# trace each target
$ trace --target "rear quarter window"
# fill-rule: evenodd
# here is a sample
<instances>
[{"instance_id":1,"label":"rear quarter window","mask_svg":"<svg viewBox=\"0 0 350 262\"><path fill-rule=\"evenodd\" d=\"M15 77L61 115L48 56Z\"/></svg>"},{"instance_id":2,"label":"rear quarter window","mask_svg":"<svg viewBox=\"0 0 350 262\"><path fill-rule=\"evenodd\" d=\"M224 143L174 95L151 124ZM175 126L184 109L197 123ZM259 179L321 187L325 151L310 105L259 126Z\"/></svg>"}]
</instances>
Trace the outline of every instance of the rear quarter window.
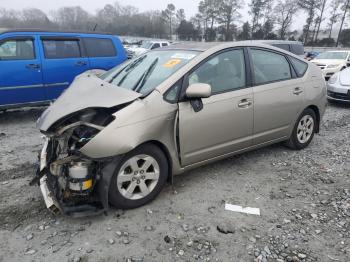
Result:
<instances>
[{"instance_id":1,"label":"rear quarter window","mask_svg":"<svg viewBox=\"0 0 350 262\"><path fill-rule=\"evenodd\" d=\"M117 53L114 45L112 40L107 38L103 39L97 38L85 38L84 41L88 57L113 57L117 55Z\"/></svg>"},{"instance_id":2,"label":"rear quarter window","mask_svg":"<svg viewBox=\"0 0 350 262\"><path fill-rule=\"evenodd\" d=\"M305 74L306 70L307 72L308 64L300 60L293 57L289 57L298 76L299 77L301 77Z\"/></svg>"}]
</instances>

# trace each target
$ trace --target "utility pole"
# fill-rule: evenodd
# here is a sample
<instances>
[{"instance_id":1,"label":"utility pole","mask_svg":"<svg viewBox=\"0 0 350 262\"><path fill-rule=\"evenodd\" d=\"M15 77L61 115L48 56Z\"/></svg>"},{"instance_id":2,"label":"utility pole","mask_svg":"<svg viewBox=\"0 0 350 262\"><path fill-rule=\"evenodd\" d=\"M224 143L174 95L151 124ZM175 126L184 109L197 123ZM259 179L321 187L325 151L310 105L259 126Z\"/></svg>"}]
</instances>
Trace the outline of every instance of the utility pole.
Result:
<instances>
[{"instance_id":1,"label":"utility pole","mask_svg":"<svg viewBox=\"0 0 350 262\"><path fill-rule=\"evenodd\" d=\"M336 45L337 48L339 44L339 40L341 33L344 22L348 8L349 8L350 0L347 0L345 7L345 8L341 24L338 35Z\"/></svg>"}]
</instances>

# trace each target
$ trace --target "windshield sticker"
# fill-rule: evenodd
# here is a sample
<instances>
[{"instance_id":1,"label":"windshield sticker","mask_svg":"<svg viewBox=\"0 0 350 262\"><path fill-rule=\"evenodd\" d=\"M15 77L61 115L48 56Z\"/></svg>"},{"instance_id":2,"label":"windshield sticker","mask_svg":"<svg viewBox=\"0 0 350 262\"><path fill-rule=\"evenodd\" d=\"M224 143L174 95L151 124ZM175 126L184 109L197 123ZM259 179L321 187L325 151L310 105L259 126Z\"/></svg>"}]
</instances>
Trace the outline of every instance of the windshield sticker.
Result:
<instances>
[{"instance_id":1,"label":"windshield sticker","mask_svg":"<svg viewBox=\"0 0 350 262\"><path fill-rule=\"evenodd\" d=\"M182 60L180 59L170 59L170 60L166 62L163 66L163 67L167 68L171 68L182 62Z\"/></svg>"},{"instance_id":2,"label":"windshield sticker","mask_svg":"<svg viewBox=\"0 0 350 262\"><path fill-rule=\"evenodd\" d=\"M189 60L195 57L196 56L195 54L181 53L176 53L172 56L171 57L171 58L178 59L184 59Z\"/></svg>"}]
</instances>

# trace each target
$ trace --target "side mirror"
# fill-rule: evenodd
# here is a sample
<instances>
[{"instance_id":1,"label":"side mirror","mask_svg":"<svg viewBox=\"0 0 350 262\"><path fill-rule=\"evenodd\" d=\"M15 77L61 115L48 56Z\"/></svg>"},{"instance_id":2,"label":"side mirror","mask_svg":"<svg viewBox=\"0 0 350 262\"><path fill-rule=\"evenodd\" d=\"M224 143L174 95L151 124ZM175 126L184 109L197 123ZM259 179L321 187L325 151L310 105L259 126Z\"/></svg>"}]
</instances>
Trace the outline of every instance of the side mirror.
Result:
<instances>
[{"instance_id":1,"label":"side mirror","mask_svg":"<svg viewBox=\"0 0 350 262\"><path fill-rule=\"evenodd\" d=\"M194 83L196 84L192 84L187 88L186 93L186 97L189 98L207 98L211 96L211 87L209 84L201 83Z\"/></svg>"}]
</instances>

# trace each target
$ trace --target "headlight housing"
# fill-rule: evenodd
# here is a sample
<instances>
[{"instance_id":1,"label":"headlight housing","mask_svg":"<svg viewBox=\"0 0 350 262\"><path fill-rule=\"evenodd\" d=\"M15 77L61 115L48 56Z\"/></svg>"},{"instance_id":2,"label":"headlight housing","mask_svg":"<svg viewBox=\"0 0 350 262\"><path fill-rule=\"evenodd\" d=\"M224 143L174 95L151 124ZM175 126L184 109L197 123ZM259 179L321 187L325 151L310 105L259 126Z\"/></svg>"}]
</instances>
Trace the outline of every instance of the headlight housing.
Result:
<instances>
[{"instance_id":1,"label":"headlight housing","mask_svg":"<svg viewBox=\"0 0 350 262\"><path fill-rule=\"evenodd\" d=\"M336 73L332 75L328 81L329 84L333 84L337 83L339 77L339 73Z\"/></svg>"},{"instance_id":2,"label":"headlight housing","mask_svg":"<svg viewBox=\"0 0 350 262\"><path fill-rule=\"evenodd\" d=\"M340 66L340 64L330 64L332 65L328 65L327 68L336 68Z\"/></svg>"}]
</instances>

